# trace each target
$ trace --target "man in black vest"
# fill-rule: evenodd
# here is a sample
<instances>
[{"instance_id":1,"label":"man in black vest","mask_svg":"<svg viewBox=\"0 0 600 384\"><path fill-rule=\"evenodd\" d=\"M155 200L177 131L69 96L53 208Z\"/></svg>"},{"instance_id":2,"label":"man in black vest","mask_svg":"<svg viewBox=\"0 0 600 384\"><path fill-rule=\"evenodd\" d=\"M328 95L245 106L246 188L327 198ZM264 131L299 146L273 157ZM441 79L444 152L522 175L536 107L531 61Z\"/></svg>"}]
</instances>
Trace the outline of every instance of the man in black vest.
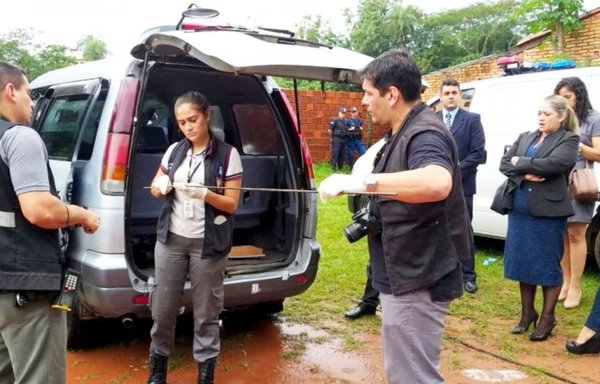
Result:
<instances>
[{"instance_id":1,"label":"man in black vest","mask_svg":"<svg viewBox=\"0 0 600 384\"><path fill-rule=\"evenodd\" d=\"M461 296L463 291L459 257L470 254L472 245L468 215L463 195L457 149L451 134L435 114L420 101L421 75L414 61L406 51L394 50L383 54L371 62L362 72L364 96L362 102L376 123L390 126L385 144L376 159L373 172L361 178L354 175L333 174L319 185L319 193L323 199L337 196L343 192L359 194L366 191L381 195L371 199L370 208L371 217L366 220L373 285L379 292L382 305L382 341L387 383L444 383L439 367L444 321L450 301Z\"/></svg>"},{"instance_id":2,"label":"man in black vest","mask_svg":"<svg viewBox=\"0 0 600 384\"><path fill-rule=\"evenodd\" d=\"M80 224L87 233L95 232L99 224L99 218L96 214L81 207L65 204L57 196L45 146L41 138L35 130L26 126L31 118L33 103L30 96L29 84L23 70L7 62L0 62L0 247L3 251L0 260L0 383L47 383L64 384L66 380L66 312L50 308L61 287L64 267L60 250L58 229Z\"/></svg>"}]
</instances>

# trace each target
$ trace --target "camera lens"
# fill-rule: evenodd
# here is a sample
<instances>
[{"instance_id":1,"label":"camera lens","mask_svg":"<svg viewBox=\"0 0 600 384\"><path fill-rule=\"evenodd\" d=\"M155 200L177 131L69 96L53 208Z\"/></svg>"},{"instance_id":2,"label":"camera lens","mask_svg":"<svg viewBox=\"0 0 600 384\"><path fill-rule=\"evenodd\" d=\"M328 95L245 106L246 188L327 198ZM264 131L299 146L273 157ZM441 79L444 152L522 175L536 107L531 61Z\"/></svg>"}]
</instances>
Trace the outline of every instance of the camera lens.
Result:
<instances>
[{"instance_id":1,"label":"camera lens","mask_svg":"<svg viewBox=\"0 0 600 384\"><path fill-rule=\"evenodd\" d=\"M354 222L344 227L344 233L348 241L352 243L364 237L367 233L367 227L362 224L358 222Z\"/></svg>"}]
</instances>

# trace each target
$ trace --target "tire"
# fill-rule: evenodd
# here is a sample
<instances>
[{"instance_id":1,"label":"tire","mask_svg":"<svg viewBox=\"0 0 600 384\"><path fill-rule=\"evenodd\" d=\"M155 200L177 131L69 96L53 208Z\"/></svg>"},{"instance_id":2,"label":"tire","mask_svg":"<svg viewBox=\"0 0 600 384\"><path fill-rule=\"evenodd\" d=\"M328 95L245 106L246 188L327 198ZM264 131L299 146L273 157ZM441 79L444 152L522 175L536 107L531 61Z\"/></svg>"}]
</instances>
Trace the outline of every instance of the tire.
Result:
<instances>
[{"instance_id":1,"label":"tire","mask_svg":"<svg viewBox=\"0 0 600 384\"><path fill-rule=\"evenodd\" d=\"M94 333L92 327L93 320L83 320L80 318L81 306L75 297L71 311L67 313L67 349L83 349L90 346L92 339L91 337Z\"/></svg>"}]
</instances>

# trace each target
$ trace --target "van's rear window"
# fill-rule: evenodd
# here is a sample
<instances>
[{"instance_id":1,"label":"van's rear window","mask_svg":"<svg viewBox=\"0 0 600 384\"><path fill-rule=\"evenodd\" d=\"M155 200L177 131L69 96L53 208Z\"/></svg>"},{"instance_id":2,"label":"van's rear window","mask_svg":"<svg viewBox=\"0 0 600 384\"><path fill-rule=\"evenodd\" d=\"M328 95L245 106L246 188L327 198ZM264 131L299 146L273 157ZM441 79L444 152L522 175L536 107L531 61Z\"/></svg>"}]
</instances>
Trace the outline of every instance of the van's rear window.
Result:
<instances>
[{"instance_id":1,"label":"van's rear window","mask_svg":"<svg viewBox=\"0 0 600 384\"><path fill-rule=\"evenodd\" d=\"M245 154L258 155L276 155L280 153L277 125L275 118L271 110L265 104L234 104L233 110L240 137L242 144L242 151Z\"/></svg>"}]
</instances>

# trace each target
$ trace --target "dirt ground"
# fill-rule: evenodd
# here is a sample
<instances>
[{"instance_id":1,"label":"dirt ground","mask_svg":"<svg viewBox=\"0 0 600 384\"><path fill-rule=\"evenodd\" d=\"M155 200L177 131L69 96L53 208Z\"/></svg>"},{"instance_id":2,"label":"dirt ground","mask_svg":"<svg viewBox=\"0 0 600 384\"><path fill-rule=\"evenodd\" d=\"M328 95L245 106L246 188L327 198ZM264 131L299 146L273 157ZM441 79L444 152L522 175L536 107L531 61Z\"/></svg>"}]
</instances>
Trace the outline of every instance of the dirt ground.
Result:
<instances>
[{"instance_id":1,"label":"dirt ground","mask_svg":"<svg viewBox=\"0 0 600 384\"><path fill-rule=\"evenodd\" d=\"M225 326L222 335L222 351L216 373L216 384L251 384L355 383L384 384L384 378L379 334L358 334L350 350L344 350L342 340L323 331L302 325L289 325L275 318L261 320L243 325ZM488 340L479 340L468 331L469 322L450 316L447 320L442 356L442 371L447 383L455 384L488 383L550 384L563 383L591 384L600 382L600 356L571 356L564 352L564 343L568 338L557 330L555 335L545 342L533 343L524 350L510 351L510 337L527 337L508 334L509 324L493 324L491 328L508 335L498 346ZM126 333L115 325L98 327L97 346L81 351L71 351L68 356L69 384L84 383L144 383L147 376L148 334L149 324L142 324L133 332ZM178 333L176 351L170 359L168 383L195 383L198 368L191 358L191 328L184 325ZM346 321L340 316L340 322Z\"/></svg>"}]
</instances>

